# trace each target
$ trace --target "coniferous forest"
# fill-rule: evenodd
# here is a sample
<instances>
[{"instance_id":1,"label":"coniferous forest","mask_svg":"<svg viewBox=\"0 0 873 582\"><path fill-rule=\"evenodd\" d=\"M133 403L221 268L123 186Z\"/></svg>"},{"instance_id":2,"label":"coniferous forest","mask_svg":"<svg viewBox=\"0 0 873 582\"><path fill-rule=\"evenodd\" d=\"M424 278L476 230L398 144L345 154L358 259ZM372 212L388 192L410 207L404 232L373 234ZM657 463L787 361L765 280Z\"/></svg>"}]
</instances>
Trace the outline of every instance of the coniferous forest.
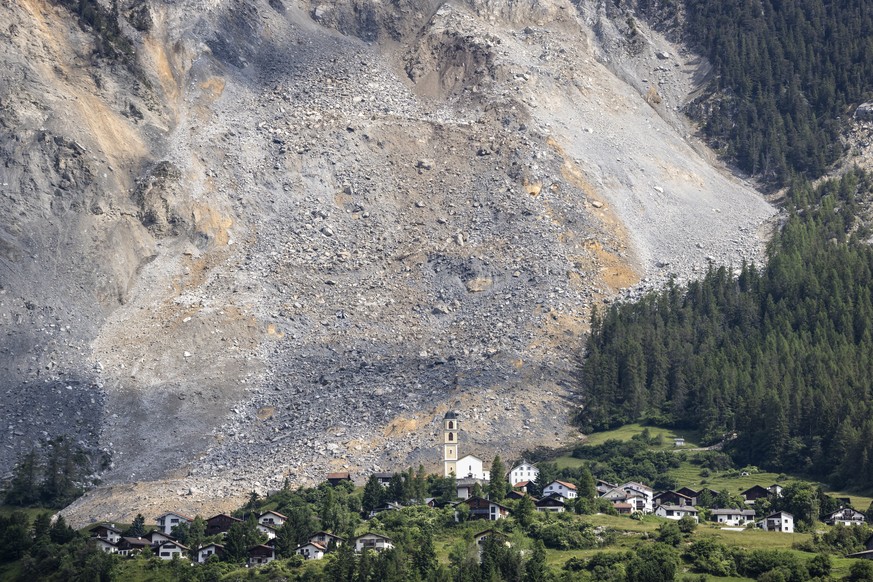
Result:
<instances>
[{"instance_id":1,"label":"coniferous forest","mask_svg":"<svg viewBox=\"0 0 873 582\"><path fill-rule=\"evenodd\" d=\"M653 293L636 303L616 304L603 314L595 314L581 378L587 403L576 419L584 429L604 429L639 420L698 430L712 443L727 437L726 448L740 464L751 464L777 471L793 471L830 480L837 486L873 483L873 276L873 250L866 241L870 234L857 217L862 199L873 194L873 181L869 175L853 172L814 188L805 183L793 186L788 193L788 219L770 243L768 265L761 270L744 264L737 276L725 267L710 270L703 280Z\"/></svg>"},{"instance_id":2,"label":"coniferous forest","mask_svg":"<svg viewBox=\"0 0 873 582\"><path fill-rule=\"evenodd\" d=\"M844 152L839 139L841 121L852 114L855 105L873 96L873 6L868 0L685 0L686 17L684 27L685 38L713 64L712 92L690 108L689 112L701 121L706 135L744 171L775 184L786 184L794 175L817 178ZM663 10L660 0L641 1L640 10Z\"/></svg>"}]
</instances>

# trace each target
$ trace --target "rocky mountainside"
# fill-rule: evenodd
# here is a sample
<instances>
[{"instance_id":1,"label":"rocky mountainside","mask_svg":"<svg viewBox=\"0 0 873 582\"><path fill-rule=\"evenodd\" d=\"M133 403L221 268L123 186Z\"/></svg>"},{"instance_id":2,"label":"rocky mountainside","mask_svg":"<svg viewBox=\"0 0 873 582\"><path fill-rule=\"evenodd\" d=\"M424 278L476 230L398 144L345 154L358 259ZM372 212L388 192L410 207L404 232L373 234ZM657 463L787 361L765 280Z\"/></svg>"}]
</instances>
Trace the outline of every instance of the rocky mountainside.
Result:
<instances>
[{"instance_id":1,"label":"rocky mountainside","mask_svg":"<svg viewBox=\"0 0 873 582\"><path fill-rule=\"evenodd\" d=\"M675 277L682 280L714 263L735 264L761 256L761 230L773 211L749 185L730 176L695 138L680 109L705 80L708 65L609 3L580 0L122 0L115 5L89 0L91 21L59 0L0 0L0 322L0 365L6 379L0 402L8 425L0 459L6 469L37 441L71 433L85 446L108 451L114 460L102 486L66 510L75 522L169 509L204 513L233 506L250 491L319 480L327 469L357 472L422 464L436 468L438 421L449 408L463 417L462 453L511 457L528 448L557 445L571 437L567 420L574 405L574 376L591 308Z\"/></svg>"}]
</instances>

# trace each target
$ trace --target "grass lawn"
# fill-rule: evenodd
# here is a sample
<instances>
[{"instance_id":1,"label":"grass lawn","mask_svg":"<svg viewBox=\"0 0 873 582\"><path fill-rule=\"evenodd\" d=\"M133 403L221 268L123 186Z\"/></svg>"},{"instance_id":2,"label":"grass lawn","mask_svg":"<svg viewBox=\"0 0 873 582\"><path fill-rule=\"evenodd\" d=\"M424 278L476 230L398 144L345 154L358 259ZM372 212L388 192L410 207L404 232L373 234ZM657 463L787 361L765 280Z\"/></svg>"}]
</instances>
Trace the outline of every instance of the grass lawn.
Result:
<instances>
[{"instance_id":1,"label":"grass lawn","mask_svg":"<svg viewBox=\"0 0 873 582\"><path fill-rule=\"evenodd\" d=\"M23 507L4 505L0 505L0 515L7 516L15 512L22 512L27 515L31 522L38 514L47 513L50 515L54 515L58 511L57 509L38 507Z\"/></svg>"},{"instance_id":2,"label":"grass lawn","mask_svg":"<svg viewBox=\"0 0 873 582\"><path fill-rule=\"evenodd\" d=\"M648 429L652 437L662 436L663 441L662 445L652 446L656 450L683 450L697 447L698 434L694 431L686 431L655 427L648 427L638 424L628 424L613 430L595 433L587 435L583 444L590 445L599 445L609 440L615 440L626 441ZM685 445L681 447L676 447L673 440L678 437L685 438Z\"/></svg>"}]
</instances>

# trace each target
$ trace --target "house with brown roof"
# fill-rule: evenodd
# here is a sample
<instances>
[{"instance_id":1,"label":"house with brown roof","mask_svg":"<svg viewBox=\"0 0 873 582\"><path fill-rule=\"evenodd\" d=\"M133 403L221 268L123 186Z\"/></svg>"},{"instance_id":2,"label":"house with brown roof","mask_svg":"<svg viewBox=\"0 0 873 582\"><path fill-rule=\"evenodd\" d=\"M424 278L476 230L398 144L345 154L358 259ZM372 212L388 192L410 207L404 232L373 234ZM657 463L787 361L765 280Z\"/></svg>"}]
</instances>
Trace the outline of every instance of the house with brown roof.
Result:
<instances>
[{"instance_id":1,"label":"house with brown roof","mask_svg":"<svg viewBox=\"0 0 873 582\"><path fill-rule=\"evenodd\" d=\"M152 547L151 542L147 539L136 537L122 537L117 544L119 555L126 556L131 556L141 552L143 549Z\"/></svg>"},{"instance_id":2,"label":"house with brown roof","mask_svg":"<svg viewBox=\"0 0 873 582\"><path fill-rule=\"evenodd\" d=\"M205 535L208 537L223 533L227 533L232 525L244 521L226 514L218 514L206 520Z\"/></svg>"},{"instance_id":3,"label":"house with brown roof","mask_svg":"<svg viewBox=\"0 0 873 582\"><path fill-rule=\"evenodd\" d=\"M274 528L278 528L282 526L288 518L282 514L271 510L260 514L257 519L259 524L269 526Z\"/></svg>"},{"instance_id":4,"label":"house with brown roof","mask_svg":"<svg viewBox=\"0 0 873 582\"><path fill-rule=\"evenodd\" d=\"M673 520L679 520L685 517L690 517L696 522L698 522L699 509L689 505L683 506L667 504L661 504L656 508L654 512L656 516L662 517Z\"/></svg>"},{"instance_id":5,"label":"house with brown roof","mask_svg":"<svg viewBox=\"0 0 873 582\"><path fill-rule=\"evenodd\" d=\"M351 482L352 480L349 472L335 472L327 474L326 479L329 484L334 486L338 485L343 482Z\"/></svg>"},{"instance_id":6,"label":"house with brown roof","mask_svg":"<svg viewBox=\"0 0 873 582\"><path fill-rule=\"evenodd\" d=\"M873 534L865 541L865 550L848 555L849 558L873 560Z\"/></svg>"},{"instance_id":7,"label":"house with brown roof","mask_svg":"<svg viewBox=\"0 0 873 582\"><path fill-rule=\"evenodd\" d=\"M690 506L694 505L692 498L678 492L669 490L656 494L653 498L653 503L655 507L663 504L684 506L686 505Z\"/></svg>"},{"instance_id":8,"label":"house with brown roof","mask_svg":"<svg viewBox=\"0 0 873 582\"><path fill-rule=\"evenodd\" d=\"M310 535L308 542L318 544L326 548L330 548L331 542L335 546L339 546L346 541L345 538L335 535L325 531L319 531Z\"/></svg>"},{"instance_id":9,"label":"house with brown roof","mask_svg":"<svg viewBox=\"0 0 873 582\"><path fill-rule=\"evenodd\" d=\"M565 512L566 508L564 500L560 495L553 494L535 501L536 510L542 512L549 512L560 513Z\"/></svg>"},{"instance_id":10,"label":"house with brown roof","mask_svg":"<svg viewBox=\"0 0 873 582\"><path fill-rule=\"evenodd\" d=\"M190 550L189 548L176 541L171 541L164 541L155 546L153 550L155 555L161 559L166 560L170 560L175 557L182 558L186 558Z\"/></svg>"},{"instance_id":11,"label":"house with brown roof","mask_svg":"<svg viewBox=\"0 0 873 582\"><path fill-rule=\"evenodd\" d=\"M93 536L91 539L99 551L111 554L118 553L118 548L117 544L106 539L98 536Z\"/></svg>"},{"instance_id":12,"label":"house with brown roof","mask_svg":"<svg viewBox=\"0 0 873 582\"><path fill-rule=\"evenodd\" d=\"M224 548L223 544L211 543L201 547L197 553L197 563L206 563L211 556L216 556L220 559L224 554Z\"/></svg>"},{"instance_id":13,"label":"house with brown roof","mask_svg":"<svg viewBox=\"0 0 873 582\"><path fill-rule=\"evenodd\" d=\"M497 520L507 517L510 513L509 508L496 502L481 497L473 496L462 502L469 507L472 519L480 519Z\"/></svg>"},{"instance_id":14,"label":"house with brown roof","mask_svg":"<svg viewBox=\"0 0 873 582\"><path fill-rule=\"evenodd\" d=\"M122 531L113 525L103 524L98 524L90 529L89 532L92 537L100 538L113 544L117 544L120 540L122 536Z\"/></svg>"},{"instance_id":15,"label":"house with brown roof","mask_svg":"<svg viewBox=\"0 0 873 582\"><path fill-rule=\"evenodd\" d=\"M248 549L248 556L247 565L250 567L267 564L276 559L275 550L272 546L266 545L258 545Z\"/></svg>"}]
</instances>

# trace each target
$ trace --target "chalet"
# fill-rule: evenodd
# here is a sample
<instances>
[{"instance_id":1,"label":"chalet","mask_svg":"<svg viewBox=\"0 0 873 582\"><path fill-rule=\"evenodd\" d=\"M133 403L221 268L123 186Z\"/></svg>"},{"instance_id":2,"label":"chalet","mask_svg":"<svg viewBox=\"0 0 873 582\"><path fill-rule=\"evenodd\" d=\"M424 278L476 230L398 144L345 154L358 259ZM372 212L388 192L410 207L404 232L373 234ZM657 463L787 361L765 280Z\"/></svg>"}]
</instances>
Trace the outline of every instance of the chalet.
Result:
<instances>
[{"instance_id":1,"label":"chalet","mask_svg":"<svg viewBox=\"0 0 873 582\"><path fill-rule=\"evenodd\" d=\"M526 460L522 460L519 464L512 468L509 473L509 483L514 486L519 483L526 481L535 481L539 475L539 471L536 466Z\"/></svg>"},{"instance_id":2,"label":"chalet","mask_svg":"<svg viewBox=\"0 0 873 582\"><path fill-rule=\"evenodd\" d=\"M310 535L308 542L323 546L325 548L329 548L333 544L336 548L345 542L345 538L340 537L325 531L319 531Z\"/></svg>"},{"instance_id":3,"label":"chalet","mask_svg":"<svg viewBox=\"0 0 873 582\"><path fill-rule=\"evenodd\" d=\"M776 484L772 484L768 489L774 498L778 498L782 497L783 491L783 486Z\"/></svg>"},{"instance_id":4,"label":"chalet","mask_svg":"<svg viewBox=\"0 0 873 582\"><path fill-rule=\"evenodd\" d=\"M335 472L327 474L326 479L329 484L333 486L336 486L344 482L351 482L352 480L349 472Z\"/></svg>"},{"instance_id":5,"label":"chalet","mask_svg":"<svg viewBox=\"0 0 873 582\"><path fill-rule=\"evenodd\" d=\"M834 525L841 524L846 526L857 525L862 525L866 523L866 516L862 513L852 508L842 508L830 514L823 520L826 524L834 526Z\"/></svg>"},{"instance_id":6,"label":"chalet","mask_svg":"<svg viewBox=\"0 0 873 582\"><path fill-rule=\"evenodd\" d=\"M673 520L679 520L685 517L691 517L696 523L698 520L699 509L689 505L684 506L667 504L660 504L655 510L655 515L661 517Z\"/></svg>"},{"instance_id":7,"label":"chalet","mask_svg":"<svg viewBox=\"0 0 873 582\"><path fill-rule=\"evenodd\" d=\"M175 557L182 558L186 557L190 551L190 549L176 541L163 541L153 548L154 554L161 559L166 560L170 560Z\"/></svg>"},{"instance_id":8,"label":"chalet","mask_svg":"<svg viewBox=\"0 0 873 582\"><path fill-rule=\"evenodd\" d=\"M273 511L268 511L260 515L257 518L259 524L277 528L282 526L288 518L280 513Z\"/></svg>"},{"instance_id":9,"label":"chalet","mask_svg":"<svg viewBox=\"0 0 873 582\"><path fill-rule=\"evenodd\" d=\"M733 509L727 508L725 509L714 509L710 511L711 520L719 524L727 526L744 526L749 523L754 522L755 518L755 511L751 509Z\"/></svg>"},{"instance_id":10,"label":"chalet","mask_svg":"<svg viewBox=\"0 0 873 582\"><path fill-rule=\"evenodd\" d=\"M156 522L159 530L166 535L172 534L172 528L184 523L190 523L193 519L182 514L178 513L168 512L157 517Z\"/></svg>"},{"instance_id":11,"label":"chalet","mask_svg":"<svg viewBox=\"0 0 873 582\"><path fill-rule=\"evenodd\" d=\"M380 485L384 487L388 487L389 486L394 474L386 472L382 472L378 473L374 473L373 476L376 477Z\"/></svg>"},{"instance_id":12,"label":"chalet","mask_svg":"<svg viewBox=\"0 0 873 582\"><path fill-rule=\"evenodd\" d=\"M758 527L767 531L777 531L785 533L793 533L794 529L794 520L792 514L785 512L776 512L757 522L757 527Z\"/></svg>"},{"instance_id":13,"label":"chalet","mask_svg":"<svg viewBox=\"0 0 873 582\"><path fill-rule=\"evenodd\" d=\"M560 495L554 494L538 500L534 503L537 511L544 512L550 512L561 513L566 511L566 507L563 499Z\"/></svg>"},{"instance_id":14,"label":"chalet","mask_svg":"<svg viewBox=\"0 0 873 582\"><path fill-rule=\"evenodd\" d=\"M850 554L846 557L852 558L873 560L873 535L871 535L865 543L865 550L857 553Z\"/></svg>"},{"instance_id":15,"label":"chalet","mask_svg":"<svg viewBox=\"0 0 873 582\"><path fill-rule=\"evenodd\" d=\"M249 567L267 564L276 559L275 550L272 546L266 545L258 545L248 549L248 555L247 564Z\"/></svg>"},{"instance_id":16,"label":"chalet","mask_svg":"<svg viewBox=\"0 0 873 582\"><path fill-rule=\"evenodd\" d=\"M472 496L476 483L483 489L488 485L487 481L480 479L466 478L456 479L456 497L462 499L466 499Z\"/></svg>"},{"instance_id":17,"label":"chalet","mask_svg":"<svg viewBox=\"0 0 873 582\"><path fill-rule=\"evenodd\" d=\"M298 547L294 550L296 554L303 556L307 560L318 560L323 559L326 552L326 547L318 543L309 542Z\"/></svg>"},{"instance_id":18,"label":"chalet","mask_svg":"<svg viewBox=\"0 0 873 582\"><path fill-rule=\"evenodd\" d=\"M255 526L259 532L263 534L270 540L276 538L277 534L277 529L271 526L259 523Z\"/></svg>"},{"instance_id":19,"label":"chalet","mask_svg":"<svg viewBox=\"0 0 873 582\"><path fill-rule=\"evenodd\" d=\"M675 491L679 494L691 499L691 504L696 506L698 504L698 500L699 492L695 490L688 487L683 487Z\"/></svg>"},{"instance_id":20,"label":"chalet","mask_svg":"<svg viewBox=\"0 0 873 582\"><path fill-rule=\"evenodd\" d=\"M113 525L100 524L93 527L89 530L92 537L98 538L109 542L116 545L122 537L122 532Z\"/></svg>"},{"instance_id":21,"label":"chalet","mask_svg":"<svg viewBox=\"0 0 873 582\"><path fill-rule=\"evenodd\" d=\"M242 520L226 514L218 514L206 520L205 534L207 537L228 532L234 523L242 522Z\"/></svg>"},{"instance_id":22,"label":"chalet","mask_svg":"<svg viewBox=\"0 0 873 582\"><path fill-rule=\"evenodd\" d=\"M118 554L124 556L131 556L141 552L144 548L151 548L152 544L149 540L137 537L122 537L117 544L118 550Z\"/></svg>"},{"instance_id":23,"label":"chalet","mask_svg":"<svg viewBox=\"0 0 873 582\"><path fill-rule=\"evenodd\" d=\"M481 519L496 520L504 518L508 516L510 512L509 508L498 503L481 497L473 496L462 502L470 508L471 517L474 519Z\"/></svg>"},{"instance_id":24,"label":"chalet","mask_svg":"<svg viewBox=\"0 0 873 582\"><path fill-rule=\"evenodd\" d=\"M456 462L456 476L460 479L479 479L487 482L490 478L489 472L484 470L483 461L474 455L467 455Z\"/></svg>"},{"instance_id":25,"label":"chalet","mask_svg":"<svg viewBox=\"0 0 873 582\"><path fill-rule=\"evenodd\" d=\"M568 482L555 480L543 489L543 497L553 494L559 495L565 499L575 499L577 496L577 486Z\"/></svg>"},{"instance_id":26,"label":"chalet","mask_svg":"<svg viewBox=\"0 0 873 582\"><path fill-rule=\"evenodd\" d=\"M629 503L633 506L635 511L639 511L645 513L652 513L654 509L653 504L653 499L654 495L652 489L642 484L635 482L627 482L612 489L600 497L614 502L620 502Z\"/></svg>"},{"instance_id":27,"label":"chalet","mask_svg":"<svg viewBox=\"0 0 873 582\"><path fill-rule=\"evenodd\" d=\"M487 539L492 538L498 539L510 548L510 544L506 535L493 529L489 529L484 531L474 534L473 539L477 546L481 550L481 546L485 543Z\"/></svg>"},{"instance_id":28,"label":"chalet","mask_svg":"<svg viewBox=\"0 0 873 582\"><path fill-rule=\"evenodd\" d=\"M533 483L530 481L520 481L511 486L515 489L519 490L523 492L527 492L528 487Z\"/></svg>"},{"instance_id":29,"label":"chalet","mask_svg":"<svg viewBox=\"0 0 873 582\"><path fill-rule=\"evenodd\" d=\"M113 542L101 537L95 536L91 538L99 551L110 554L118 553L118 547L117 543Z\"/></svg>"},{"instance_id":30,"label":"chalet","mask_svg":"<svg viewBox=\"0 0 873 582\"><path fill-rule=\"evenodd\" d=\"M668 490L657 494L653 498L653 505L656 507L663 504L685 506L694 506L693 498L677 492Z\"/></svg>"},{"instance_id":31,"label":"chalet","mask_svg":"<svg viewBox=\"0 0 873 582\"><path fill-rule=\"evenodd\" d=\"M175 539L171 536L166 535L159 530L155 530L147 533L140 537L145 540L146 540L154 547L164 542L171 541L175 541Z\"/></svg>"},{"instance_id":32,"label":"chalet","mask_svg":"<svg viewBox=\"0 0 873 582\"><path fill-rule=\"evenodd\" d=\"M370 550L380 552L394 547L393 542L389 537L374 533L369 532L354 539L355 550L358 554L366 550Z\"/></svg>"},{"instance_id":33,"label":"chalet","mask_svg":"<svg viewBox=\"0 0 873 582\"><path fill-rule=\"evenodd\" d=\"M754 486L744 491L740 494L744 499L746 504L752 504L759 499L766 499L770 497L771 491L767 488L755 484Z\"/></svg>"},{"instance_id":34,"label":"chalet","mask_svg":"<svg viewBox=\"0 0 873 582\"><path fill-rule=\"evenodd\" d=\"M224 553L224 546L220 544L212 543L200 548L197 553L197 563L204 563L213 555L221 558Z\"/></svg>"}]
</instances>

